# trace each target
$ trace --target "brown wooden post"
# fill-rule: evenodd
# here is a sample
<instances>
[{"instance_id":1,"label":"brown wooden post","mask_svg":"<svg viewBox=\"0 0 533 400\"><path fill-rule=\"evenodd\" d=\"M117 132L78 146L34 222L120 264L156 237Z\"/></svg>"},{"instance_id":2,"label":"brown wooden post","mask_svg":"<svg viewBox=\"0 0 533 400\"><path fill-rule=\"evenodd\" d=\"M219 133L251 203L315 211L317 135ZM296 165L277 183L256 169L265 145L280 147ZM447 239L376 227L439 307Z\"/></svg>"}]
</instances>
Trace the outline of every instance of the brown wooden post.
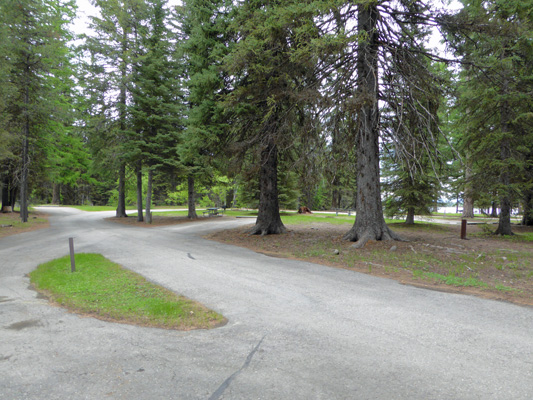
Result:
<instances>
[{"instance_id":1,"label":"brown wooden post","mask_svg":"<svg viewBox=\"0 0 533 400\"><path fill-rule=\"evenodd\" d=\"M74 245L73 238L69 238L70 257L71 265L71 272L75 272L75 262Z\"/></svg>"},{"instance_id":2,"label":"brown wooden post","mask_svg":"<svg viewBox=\"0 0 533 400\"><path fill-rule=\"evenodd\" d=\"M463 219L461 221L461 239L466 239L466 232L467 224L467 220Z\"/></svg>"}]
</instances>

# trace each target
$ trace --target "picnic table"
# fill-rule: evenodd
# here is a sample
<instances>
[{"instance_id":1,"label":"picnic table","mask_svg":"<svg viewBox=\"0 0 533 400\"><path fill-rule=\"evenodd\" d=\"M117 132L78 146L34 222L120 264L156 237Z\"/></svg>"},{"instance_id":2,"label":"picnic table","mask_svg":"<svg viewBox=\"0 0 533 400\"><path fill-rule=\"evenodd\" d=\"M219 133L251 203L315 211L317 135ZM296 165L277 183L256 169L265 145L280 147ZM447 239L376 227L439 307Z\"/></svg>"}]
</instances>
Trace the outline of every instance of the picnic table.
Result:
<instances>
[{"instance_id":1,"label":"picnic table","mask_svg":"<svg viewBox=\"0 0 533 400\"><path fill-rule=\"evenodd\" d=\"M215 216L219 214L218 212L218 208L216 207L209 207L211 208L207 208L203 213L205 216L206 214L210 217L211 216Z\"/></svg>"}]
</instances>

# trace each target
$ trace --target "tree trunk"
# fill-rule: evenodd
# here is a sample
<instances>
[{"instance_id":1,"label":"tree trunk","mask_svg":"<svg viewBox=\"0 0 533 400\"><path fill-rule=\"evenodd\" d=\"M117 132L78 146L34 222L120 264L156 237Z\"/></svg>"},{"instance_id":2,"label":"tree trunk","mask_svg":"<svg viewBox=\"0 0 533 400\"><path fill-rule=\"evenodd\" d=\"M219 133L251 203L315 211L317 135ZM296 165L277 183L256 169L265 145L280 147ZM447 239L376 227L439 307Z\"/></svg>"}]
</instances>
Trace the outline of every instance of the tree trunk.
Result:
<instances>
[{"instance_id":1,"label":"tree trunk","mask_svg":"<svg viewBox=\"0 0 533 400\"><path fill-rule=\"evenodd\" d=\"M139 160L136 167L137 185L137 215L138 213L137 220L139 222L143 222L143 207L142 186L142 161Z\"/></svg>"},{"instance_id":2,"label":"tree trunk","mask_svg":"<svg viewBox=\"0 0 533 400\"><path fill-rule=\"evenodd\" d=\"M473 185L472 178L473 180L472 171L472 167L470 159L467 154L467 158L465 170L465 183L464 190L463 209L462 218L474 218L474 212Z\"/></svg>"},{"instance_id":3,"label":"tree trunk","mask_svg":"<svg viewBox=\"0 0 533 400\"><path fill-rule=\"evenodd\" d=\"M29 83L28 81L25 88L24 101L24 106L23 113L25 113L23 127L23 146L22 169L22 174L20 188L20 217L22 223L26 223L28 220L28 185L29 163L29 140L30 126L28 104L29 106ZM28 71L26 76L30 76Z\"/></svg>"},{"instance_id":4,"label":"tree trunk","mask_svg":"<svg viewBox=\"0 0 533 400\"><path fill-rule=\"evenodd\" d=\"M2 205L1 212L4 213L9 213L13 212L13 209L11 205L10 198L10 182L9 177L6 176L3 183L2 190Z\"/></svg>"},{"instance_id":5,"label":"tree trunk","mask_svg":"<svg viewBox=\"0 0 533 400\"><path fill-rule=\"evenodd\" d=\"M52 200L52 204L57 205L59 205L61 201L60 202L61 192L61 185L58 183L53 183Z\"/></svg>"},{"instance_id":6,"label":"tree trunk","mask_svg":"<svg viewBox=\"0 0 533 400\"><path fill-rule=\"evenodd\" d=\"M198 218L195 207L195 195L194 182L194 178L192 175L188 175L188 219L196 219Z\"/></svg>"},{"instance_id":7,"label":"tree trunk","mask_svg":"<svg viewBox=\"0 0 533 400\"><path fill-rule=\"evenodd\" d=\"M510 121L510 111L508 102L505 99L502 103L500 110L500 118L502 137L500 144L500 154L502 165L500 172L500 180L501 190L499 223L495 234L502 235L513 235L510 218L511 214L511 202L509 190L510 184L511 183L509 170L508 161L511 156L510 148L509 135L511 130ZM506 95L508 91L508 80L505 76L502 86L502 94Z\"/></svg>"},{"instance_id":8,"label":"tree trunk","mask_svg":"<svg viewBox=\"0 0 533 400\"><path fill-rule=\"evenodd\" d=\"M15 209L15 207L17 195L18 194L17 192L18 188L17 185L13 185L12 189L10 191L10 195L9 202L10 200L11 210L14 211Z\"/></svg>"},{"instance_id":9,"label":"tree trunk","mask_svg":"<svg viewBox=\"0 0 533 400\"><path fill-rule=\"evenodd\" d=\"M405 224L409 225L413 225L415 222L414 218L415 216L415 211L414 207L409 207L407 211L407 215L406 217Z\"/></svg>"},{"instance_id":10,"label":"tree trunk","mask_svg":"<svg viewBox=\"0 0 533 400\"><path fill-rule=\"evenodd\" d=\"M494 201L492 201L491 204L491 210L490 217L494 218L498 218L497 203Z\"/></svg>"},{"instance_id":11,"label":"tree trunk","mask_svg":"<svg viewBox=\"0 0 533 400\"><path fill-rule=\"evenodd\" d=\"M152 188L153 172L151 168L149 168L148 173L148 180L146 198L146 223L151 224L152 222L151 202L152 198Z\"/></svg>"},{"instance_id":12,"label":"tree trunk","mask_svg":"<svg viewBox=\"0 0 533 400\"><path fill-rule=\"evenodd\" d=\"M238 186L234 180L233 193L233 199L231 204L231 208L236 208L237 201L238 187Z\"/></svg>"},{"instance_id":13,"label":"tree trunk","mask_svg":"<svg viewBox=\"0 0 533 400\"><path fill-rule=\"evenodd\" d=\"M277 147L271 139L261 153L260 182L260 197L258 213L256 224L249 233L254 234L262 234L260 235L285 233L286 229L282 223L279 211L279 204L277 182Z\"/></svg>"},{"instance_id":14,"label":"tree trunk","mask_svg":"<svg viewBox=\"0 0 533 400\"><path fill-rule=\"evenodd\" d=\"M126 125L127 88L126 86L127 66L126 62L127 46L127 33L123 28L122 54L122 58L120 66L121 75L120 88L118 107L120 126L120 135L122 136L121 140L124 140ZM116 217L127 217L125 201L125 191L126 169L125 161L121 159L119 169L118 201Z\"/></svg>"},{"instance_id":15,"label":"tree trunk","mask_svg":"<svg viewBox=\"0 0 533 400\"><path fill-rule=\"evenodd\" d=\"M125 200L125 190L126 170L125 165L123 162L120 166L119 171L118 197L118 203L116 213L116 217L122 218L123 217L127 217L126 211Z\"/></svg>"},{"instance_id":16,"label":"tree trunk","mask_svg":"<svg viewBox=\"0 0 533 400\"><path fill-rule=\"evenodd\" d=\"M341 207L341 192L339 188L339 184L338 179L339 178L335 177L332 184L333 189L332 190L332 198L331 207L332 209L336 209Z\"/></svg>"},{"instance_id":17,"label":"tree trunk","mask_svg":"<svg viewBox=\"0 0 533 400\"><path fill-rule=\"evenodd\" d=\"M355 241L354 247L359 248L364 246L368 240L400 240L386 225L383 214L380 185L379 156L379 141L378 80L378 36L376 30L378 16L377 3L358 5L358 29L360 33L366 32L368 36L367 41L359 43L357 59L358 91L356 95L359 108L357 116L356 148L357 154L357 175L356 220L351 230L343 237L347 240Z\"/></svg>"},{"instance_id":18,"label":"tree trunk","mask_svg":"<svg viewBox=\"0 0 533 400\"><path fill-rule=\"evenodd\" d=\"M523 225L529 226L533 226L533 190L528 190L524 198L524 207L524 212L522 222Z\"/></svg>"}]
</instances>

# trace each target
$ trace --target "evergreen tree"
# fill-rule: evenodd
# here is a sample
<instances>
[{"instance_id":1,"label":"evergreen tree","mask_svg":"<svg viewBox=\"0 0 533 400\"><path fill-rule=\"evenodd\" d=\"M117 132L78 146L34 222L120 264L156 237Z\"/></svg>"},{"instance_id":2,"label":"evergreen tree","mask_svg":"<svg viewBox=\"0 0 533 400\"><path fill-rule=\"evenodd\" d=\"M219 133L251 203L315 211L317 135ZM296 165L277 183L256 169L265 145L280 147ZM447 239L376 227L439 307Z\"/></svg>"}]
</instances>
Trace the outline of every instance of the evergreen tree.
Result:
<instances>
[{"instance_id":1,"label":"evergreen tree","mask_svg":"<svg viewBox=\"0 0 533 400\"><path fill-rule=\"evenodd\" d=\"M533 132L531 128L532 91L533 62L532 9L529 1L496 1L473 2L465 1L463 10L445 22L457 55L463 57L462 81L459 90L458 104L463 115L464 136L463 145L473 165L472 171L485 193L497 192L501 209L497 234L512 235L510 218L512 206L531 186L531 179L527 172Z\"/></svg>"},{"instance_id":2,"label":"evergreen tree","mask_svg":"<svg viewBox=\"0 0 533 400\"><path fill-rule=\"evenodd\" d=\"M177 150L178 142L182 129L182 105L183 101L180 86L178 64L173 58L175 51L171 42L171 35L167 25L169 13L164 0L155 0L144 4L146 8L146 17L137 33L136 55L133 62L134 68L131 85L132 101L130 111L132 118L132 127L131 138L128 142L132 154L138 153L138 175L140 170L139 165L143 161L148 169L148 187L146 201L147 222L150 222L150 213L153 171L157 169L176 170L179 166ZM138 185L138 194L142 189L142 185ZM140 214L142 219L142 206Z\"/></svg>"},{"instance_id":3,"label":"evergreen tree","mask_svg":"<svg viewBox=\"0 0 533 400\"><path fill-rule=\"evenodd\" d=\"M220 153L220 142L225 130L225 126L222 118L223 108L220 101L226 92L227 80L221 68L222 61L229 49L228 26L229 13L232 7L232 2L227 0L185 0L182 7L178 8L178 20L183 37L180 47L183 57L187 94L187 116L186 125L179 151L181 162L187 176L188 188L188 218L193 219L197 218L195 207L195 182L204 182L214 175L213 169L214 153Z\"/></svg>"},{"instance_id":4,"label":"evergreen tree","mask_svg":"<svg viewBox=\"0 0 533 400\"><path fill-rule=\"evenodd\" d=\"M103 150L106 154L118 176L118 200L116 217L126 217L126 201L125 196L126 174L126 164L135 156L129 153L132 147L127 148L128 134L131 125L131 121L128 115L128 105L131 100L131 96L128 90L128 85L132 77L132 51L134 47L135 34L138 33L140 22L145 17L145 5L143 1L137 0L94 0L93 5L97 7L100 15L91 17L90 27L94 32L94 36L85 36L85 43L84 47L91 62L90 70L106 82L94 81L96 88L87 86L86 91L105 88L106 92L103 96L103 109L99 112L105 112L105 123L102 129L95 132L91 132L91 136L98 133L102 136L92 142L101 146L95 149L96 153Z\"/></svg>"},{"instance_id":5,"label":"evergreen tree","mask_svg":"<svg viewBox=\"0 0 533 400\"><path fill-rule=\"evenodd\" d=\"M234 51L227 57L225 67L229 74L236 78L232 84L234 88L226 103L231 111L230 120L232 131L230 150L241 157L249 151L255 152L254 160L258 163L260 195L258 218L251 234L271 234L282 233L286 231L279 214L278 181L278 153L283 152L294 143L297 130L292 127L297 121L297 110L317 99L317 88L311 85L317 58L305 52L311 39L318 34L308 2L267 2L260 0L249 0L242 3L237 10L232 25L232 29L240 40L236 43Z\"/></svg>"},{"instance_id":6,"label":"evergreen tree","mask_svg":"<svg viewBox=\"0 0 533 400\"><path fill-rule=\"evenodd\" d=\"M7 114L9 118L7 130L18 139L14 149L16 167L12 171L16 176L16 180L8 177L5 181L18 181L20 185L20 213L22 222L26 222L28 218L29 182L32 157L43 144L47 134L54 129L55 118L64 106L61 87L58 83L63 70L69 67L67 43L70 38L67 28L74 16L74 1L23 0L19 1L5 0L0 5L0 15L2 19L3 33L7 38L7 42L3 44L7 55L9 65L8 78L12 91L7 104Z\"/></svg>"},{"instance_id":7,"label":"evergreen tree","mask_svg":"<svg viewBox=\"0 0 533 400\"><path fill-rule=\"evenodd\" d=\"M345 235L345 239L357 242L354 247L361 247L369 240L383 240L400 239L387 226L384 220L381 196L379 161L379 140L390 136L390 140L399 144L403 141L416 140L412 126L416 126L427 133L422 136L426 150L436 147L436 139L429 127L433 124L434 114L421 106L412 89L417 88L430 92L436 81L428 70L428 59L431 55L424 49L423 31L427 30L435 11L422 1L379 2L371 0L352 5L346 5L336 19L346 28L339 33L337 42L344 40L346 44L336 69L343 69L335 83L344 93L347 85L351 93L346 102L354 122L353 136L355 141L357 172L356 220L351 230ZM390 130L383 130L385 125L383 119L387 115L381 115L380 102L388 109L388 113L399 116L406 112L411 114L410 129L398 118L401 124ZM401 77L401 87L388 91L391 80L381 80L381 76ZM398 89L406 95L397 95ZM398 155L407 156L402 151ZM355 67L350 70L349 64Z\"/></svg>"}]
</instances>

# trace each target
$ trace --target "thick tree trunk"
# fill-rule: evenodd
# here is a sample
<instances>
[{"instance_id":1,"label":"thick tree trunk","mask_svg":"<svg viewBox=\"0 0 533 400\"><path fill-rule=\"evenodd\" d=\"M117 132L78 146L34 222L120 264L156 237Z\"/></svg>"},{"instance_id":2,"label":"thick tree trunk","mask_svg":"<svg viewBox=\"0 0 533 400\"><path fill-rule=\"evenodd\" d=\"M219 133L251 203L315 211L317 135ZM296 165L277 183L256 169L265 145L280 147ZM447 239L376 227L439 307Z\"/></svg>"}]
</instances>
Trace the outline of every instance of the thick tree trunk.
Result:
<instances>
[{"instance_id":1,"label":"thick tree trunk","mask_svg":"<svg viewBox=\"0 0 533 400\"><path fill-rule=\"evenodd\" d=\"M471 162L467 154L467 158L465 170L465 183L464 190L463 209L462 218L474 218L474 203L473 194L472 169Z\"/></svg>"},{"instance_id":2,"label":"thick tree trunk","mask_svg":"<svg viewBox=\"0 0 533 400\"><path fill-rule=\"evenodd\" d=\"M118 203L116 213L116 217L122 218L123 217L127 217L126 211L125 200L125 190L126 170L125 165L123 162L120 166L119 171L118 197Z\"/></svg>"},{"instance_id":3,"label":"thick tree trunk","mask_svg":"<svg viewBox=\"0 0 533 400\"><path fill-rule=\"evenodd\" d=\"M406 217L405 224L409 225L413 225L415 222L415 218L414 220L415 215L415 211L414 207L409 207L407 211L407 215Z\"/></svg>"},{"instance_id":4,"label":"thick tree trunk","mask_svg":"<svg viewBox=\"0 0 533 400\"><path fill-rule=\"evenodd\" d=\"M143 222L143 207L142 184L142 161L139 160L136 167L137 185L137 220L139 222Z\"/></svg>"},{"instance_id":5,"label":"thick tree trunk","mask_svg":"<svg viewBox=\"0 0 533 400\"><path fill-rule=\"evenodd\" d=\"M61 194L61 185L58 183L53 183L52 198L52 204L57 205L59 205L61 201L60 202Z\"/></svg>"},{"instance_id":6,"label":"thick tree trunk","mask_svg":"<svg viewBox=\"0 0 533 400\"><path fill-rule=\"evenodd\" d=\"M196 219L198 218L195 207L195 197L194 178L192 175L188 175L188 219Z\"/></svg>"},{"instance_id":7,"label":"thick tree trunk","mask_svg":"<svg viewBox=\"0 0 533 400\"><path fill-rule=\"evenodd\" d=\"M252 234L262 234L260 235L285 233L286 229L282 223L279 211L279 204L277 182L277 147L271 140L266 147L262 150L261 155L260 180L260 197L258 215L255 227L249 232Z\"/></svg>"},{"instance_id":8,"label":"thick tree trunk","mask_svg":"<svg viewBox=\"0 0 533 400\"><path fill-rule=\"evenodd\" d=\"M364 246L368 240L400 240L386 225L383 214L380 185L379 156L379 139L378 82L378 37L376 30L378 16L377 3L358 5L358 31L368 33L367 41L359 43L357 62L358 85L357 102L359 106L357 118L356 148L357 152L357 175L356 220L351 230L343 237L347 240L355 241L354 247L359 248Z\"/></svg>"},{"instance_id":9,"label":"thick tree trunk","mask_svg":"<svg viewBox=\"0 0 533 400\"><path fill-rule=\"evenodd\" d=\"M148 171L148 180L146 198L146 223L151 225L152 221L151 203L152 197L152 188L153 172L151 168Z\"/></svg>"}]
</instances>

